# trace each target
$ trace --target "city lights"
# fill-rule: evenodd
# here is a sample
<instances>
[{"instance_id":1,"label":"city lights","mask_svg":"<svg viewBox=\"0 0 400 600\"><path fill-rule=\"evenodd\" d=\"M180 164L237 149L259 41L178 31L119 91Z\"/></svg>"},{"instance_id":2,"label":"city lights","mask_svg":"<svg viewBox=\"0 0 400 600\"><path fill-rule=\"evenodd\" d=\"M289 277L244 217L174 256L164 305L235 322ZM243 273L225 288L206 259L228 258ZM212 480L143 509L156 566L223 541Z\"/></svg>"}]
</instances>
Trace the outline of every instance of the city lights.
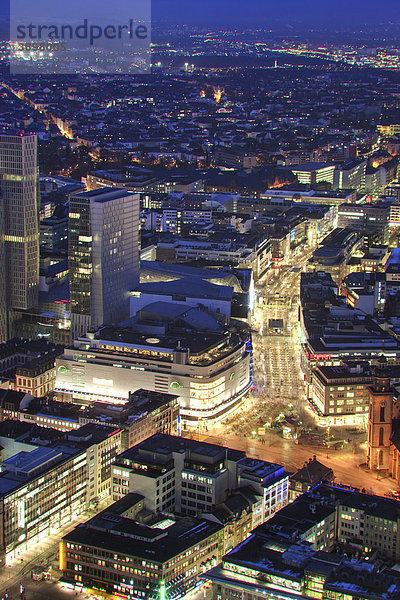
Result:
<instances>
[{"instance_id":1,"label":"city lights","mask_svg":"<svg viewBox=\"0 0 400 600\"><path fill-rule=\"evenodd\" d=\"M0 18L9 39L0 43L0 598L73 597L79 600L258 600L265 598L332 600L396 600L400 594L398 571L400 546L400 120L398 8L365 0L362 6L335 7L313 0L286 5L203 0L195 6L175 0L153 3L151 29L149 3L138 2L146 14L136 23L131 16L132 2L111 5L118 23L103 2L67 5L68 18L38 6L21 6L28 0L11 0L9 15ZM138 54L127 47L136 35L149 46ZM96 22L105 7L108 20Z\"/></svg>"}]
</instances>

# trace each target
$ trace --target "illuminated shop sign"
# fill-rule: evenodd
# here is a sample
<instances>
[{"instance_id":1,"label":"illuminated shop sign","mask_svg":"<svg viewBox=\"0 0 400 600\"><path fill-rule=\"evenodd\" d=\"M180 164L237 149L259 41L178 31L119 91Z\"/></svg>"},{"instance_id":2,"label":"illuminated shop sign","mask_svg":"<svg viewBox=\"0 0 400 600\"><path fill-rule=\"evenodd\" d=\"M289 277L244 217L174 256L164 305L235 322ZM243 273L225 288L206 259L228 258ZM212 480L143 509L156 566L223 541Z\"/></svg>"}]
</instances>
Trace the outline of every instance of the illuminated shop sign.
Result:
<instances>
[{"instance_id":1,"label":"illuminated shop sign","mask_svg":"<svg viewBox=\"0 0 400 600\"><path fill-rule=\"evenodd\" d=\"M332 359L332 355L330 354L311 354L307 348L305 350L306 357L311 361L331 361Z\"/></svg>"}]
</instances>

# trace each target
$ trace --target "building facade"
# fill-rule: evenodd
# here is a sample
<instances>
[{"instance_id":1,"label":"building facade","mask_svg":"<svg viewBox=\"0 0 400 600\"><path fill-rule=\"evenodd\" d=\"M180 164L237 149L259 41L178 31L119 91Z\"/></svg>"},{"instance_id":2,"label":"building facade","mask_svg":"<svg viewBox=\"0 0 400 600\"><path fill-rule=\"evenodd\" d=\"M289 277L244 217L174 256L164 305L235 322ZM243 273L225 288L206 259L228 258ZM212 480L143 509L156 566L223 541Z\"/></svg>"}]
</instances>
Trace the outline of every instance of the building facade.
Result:
<instances>
[{"instance_id":1,"label":"building facade","mask_svg":"<svg viewBox=\"0 0 400 600\"><path fill-rule=\"evenodd\" d=\"M249 486L260 498L260 502L255 503L254 522L263 522L288 502L288 476L282 466L259 460L247 458L244 452L185 438L158 434L121 454L112 466L113 474L113 499L118 500L129 492L140 491L145 497L145 507L154 512L175 512L188 515L209 514L219 505L223 504L234 490Z\"/></svg>"},{"instance_id":2,"label":"building facade","mask_svg":"<svg viewBox=\"0 0 400 600\"><path fill-rule=\"evenodd\" d=\"M27 434L23 434L23 441L13 440L15 448L24 448L3 460L0 478L0 551L3 564L29 549L36 543L54 533L91 505L95 505L110 494L110 464L121 448L121 435L119 429L96 425L87 425L74 432L63 434L51 444L39 446L32 442L27 442ZM3 438L0 431L0 437L6 449L11 440ZM36 432L34 441L39 437ZM4 422L5 429L9 422ZM30 428L26 425L25 432Z\"/></svg>"},{"instance_id":3,"label":"building facade","mask_svg":"<svg viewBox=\"0 0 400 600\"><path fill-rule=\"evenodd\" d=\"M72 339L92 328L96 328L105 323L115 323L129 317L129 307L128 294L139 282L139 251L138 242L139 220L139 196L125 190L110 188L103 188L74 194L70 199L69 210L69 236L68 243L71 308L71 331Z\"/></svg>"},{"instance_id":4,"label":"building facade","mask_svg":"<svg viewBox=\"0 0 400 600\"><path fill-rule=\"evenodd\" d=\"M8 310L9 315L8 324L4 312L0 319L0 341L6 340L11 334L14 310L25 310L37 304L39 289L39 191L37 157L37 140L36 135L13 131L0 132L1 217L0 218L1 232L4 254L0 260L4 261L0 269L4 275L2 287L5 286L5 291L0 296L0 311Z\"/></svg>"},{"instance_id":5,"label":"building facade","mask_svg":"<svg viewBox=\"0 0 400 600\"><path fill-rule=\"evenodd\" d=\"M143 495L130 493L123 501L117 502L85 524L76 528L64 537L60 545L60 569L63 573L63 583L80 590L84 587L125 598L130 598L155 600L166 597L179 599L195 587L200 575L219 562L224 554L224 526L204 518L143 514Z\"/></svg>"},{"instance_id":6,"label":"building facade","mask_svg":"<svg viewBox=\"0 0 400 600\"><path fill-rule=\"evenodd\" d=\"M64 399L87 403L99 400L114 403L125 403L132 391L141 388L158 392L177 394L184 426L203 428L209 423L219 420L237 405L252 386L252 346L247 325L232 320L228 326L217 327L211 316L195 308L157 302L142 310L142 323L154 323L154 327L137 330L128 327L120 328L102 328L95 334L90 334L75 341L74 348L66 348L64 354L57 362L56 391ZM166 319L170 319L173 312L174 323L180 323L179 329L172 324L159 328L163 313ZM204 328L200 325L202 321L211 325ZM199 323L199 327L193 329L193 323Z\"/></svg>"},{"instance_id":7,"label":"building facade","mask_svg":"<svg viewBox=\"0 0 400 600\"><path fill-rule=\"evenodd\" d=\"M357 367L351 370L343 366L321 366L314 370L312 376L312 385L310 406L317 416L319 424L323 426L353 426L366 428L369 408L369 387L372 382L372 377L370 372Z\"/></svg>"},{"instance_id":8,"label":"building facade","mask_svg":"<svg viewBox=\"0 0 400 600\"><path fill-rule=\"evenodd\" d=\"M56 377L56 372L55 363L56 357L62 354L63 347L59 345L53 344L43 339L31 340L20 338L13 338L0 345L0 379L4 387L27 393L35 397L41 397L47 395L54 389Z\"/></svg>"}]
</instances>

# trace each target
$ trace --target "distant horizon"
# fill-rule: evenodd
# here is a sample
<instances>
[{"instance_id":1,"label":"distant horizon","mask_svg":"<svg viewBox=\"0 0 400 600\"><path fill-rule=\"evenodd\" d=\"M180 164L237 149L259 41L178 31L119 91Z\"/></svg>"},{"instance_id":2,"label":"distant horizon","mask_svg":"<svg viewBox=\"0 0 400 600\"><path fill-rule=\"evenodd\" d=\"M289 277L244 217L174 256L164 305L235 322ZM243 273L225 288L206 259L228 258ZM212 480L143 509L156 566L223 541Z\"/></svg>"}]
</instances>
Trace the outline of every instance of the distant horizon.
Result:
<instances>
[{"instance_id":1,"label":"distant horizon","mask_svg":"<svg viewBox=\"0 0 400 600\"><path fill-rule=\"evenodd\" d=\"M345 31L362 31L365 27L383 31L387 28L392 35L398 33L400 43L400 0L383 0L378 4L371 0L336 0L332 9L321 0L288 0L281 4L267 0L248 0L244 2L236 0L185 0L152 0L152 21L155 26L188 26L221 30L237 29L250 30L263 29L291 33L295 32L300 34L314 29L328 32ZM3 39L7 38L9 15L9 7L4 5L4 0L0 0L0 34Z\"/></svg>"},{"instance_id":2,"label":"distant horizon","mask_svg":"<svg viewBox=\"0 0 400 600\"><path fill-rule=\"evenodd\" d=\"M221 28L241 25L245 28L264 27L269 28L295 27L354 28L377 25L381 26L387 23L397 23L400 39L400 3L396 0L382 0L378 3L374 0L337 0L329 6L322 0L287 0L283 3L279 3L269 0L246 0L246 2L235 0L204 0L200 3L196 0L152 0L153 21L156 23L181 24L205 26L217 25Z\"/></svg>"}]
</instances>

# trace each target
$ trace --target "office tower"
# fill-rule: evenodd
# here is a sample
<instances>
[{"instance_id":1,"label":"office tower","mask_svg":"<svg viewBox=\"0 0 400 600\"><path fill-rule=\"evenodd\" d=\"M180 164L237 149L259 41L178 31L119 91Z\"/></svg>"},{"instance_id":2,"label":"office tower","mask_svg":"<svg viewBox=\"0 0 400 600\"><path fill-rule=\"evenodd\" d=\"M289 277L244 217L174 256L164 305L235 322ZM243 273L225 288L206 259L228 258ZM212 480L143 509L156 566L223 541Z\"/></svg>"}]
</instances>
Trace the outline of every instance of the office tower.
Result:
<instances>
[{"instance_id":1,"label":"office tower","mask_svg":"<svg viewBox=\"0 0 400 600\"><path fill-rule=\"evenodd\" d=\"M0 342L6 341L8 337L7 334L8 325L7 304L6 275L5 245L4 240L4 210L3 203L0 196L0 283Z\"/></svg>"},{"instance_id":2,"label":"office tower","mask_svg":"<svg viewBox=\"0 0 400 600\"><path fill-rule=\"evenodd\" d=\"M0 268L5 273L5 294L9 316L8 323L8 336L12 325L14 310L25 310L38 303L39 263L39 236L38 213L39 203L38 190L37 139L35 135L12 131L0 132L0 165L1 187L1 219L2 245L4 243L3 264ZM0 301L0 310L5 301Z\"/></svg>"},{"instance_id":3,"label":"office tower","mask_svg":"<svg viewBox=\"0 0 400 600\"><path fill-rule=\"evenodd\" d=\"M103 324L117 323L129 317L129 307L128 292L137 285L139 278L139 254L138 241L139 219L139 196L124 189L102 188L76 194L70 198L69 217L69 258L71 317L71 333L72 339L92 328L96 328Z\"/></svg>"}]
</instances>

